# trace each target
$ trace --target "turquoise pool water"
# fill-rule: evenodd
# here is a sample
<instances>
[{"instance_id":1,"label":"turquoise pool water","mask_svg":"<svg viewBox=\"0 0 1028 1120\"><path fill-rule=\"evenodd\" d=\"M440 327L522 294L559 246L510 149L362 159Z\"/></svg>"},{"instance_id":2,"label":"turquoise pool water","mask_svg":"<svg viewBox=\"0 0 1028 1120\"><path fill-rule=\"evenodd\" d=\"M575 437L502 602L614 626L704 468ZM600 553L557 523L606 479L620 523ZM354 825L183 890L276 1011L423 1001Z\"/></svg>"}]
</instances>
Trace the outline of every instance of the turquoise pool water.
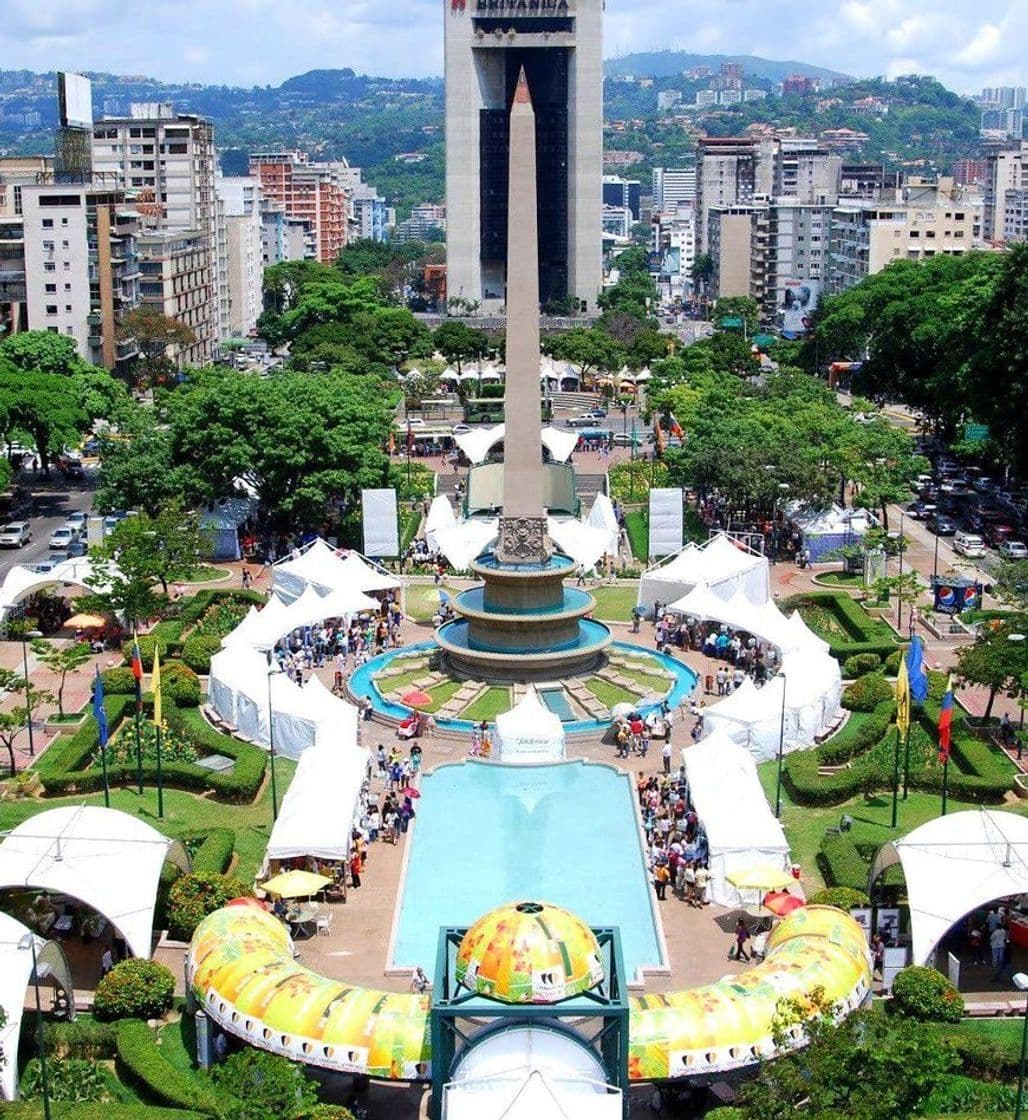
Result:
<instances>
[{"instance_id":1,"label":"turquoise pool water","mask_svg":"<svg viewBox=\"0 0 1028 1120\"><path fill-rule=\"evenodd\" d=\"M355 670L348 681L351 692L358 698L368 698L376 711L401 721L411 713L409 708L382 697L372 677L391 663L410 654L421 653L437 648L434 642L429 641L398 650L388 651ZM697 674L683 663L656 651L627 643L615 642L611 647L637 657L650 658L674 677L674 684L666 700L672 708L676 707L692 693L697 681ZM589 720L574 720L565 722L565 729L568 733L583 732L595 732L607 726L607 721ZM437 718L438 727L451 731L471 733L475 727L471 721L456 719L441 719ZM640 705L640 710L645 714L657 705Z\"/></svg>"},{"instance_id":2,"label":"turquoise pool water","mask_svg":"<svg viewBox=\"0 0 1028 1120\"><path fill-rule=\"evenodd\" d=\"M444 624L439 630L451 644L461 649L490 651L509 654L584 650L596 645L609 636L609 628L602 623L589 619L581 619L578 623L578 634L572 641L554 644L525 646L521 648L492 647L482 642L470 642L468 622L462 619Z\"/></svg>"},{"instance_id":3,"label":"turquoise pool water","mask_svg":"<svg viewBox=\"0 0 1028 1120\"><path fill-rule=\"evenodd\" d=\"M574 721L575 717L564 691L560 689L541 689L539 693L541 701L550 711L558 716L565 723Z\"/></svg>"},{"instance_id":4,"label":"turquoise pool water","mask_svg":"<svg viewBox=\"0 0 1028 1120\"><path fill-rule=\"evenodd\" d=\"M564 588L562 605L549 609L540 610L536 608L520 610L514 608L506 607L496 612L505 614L542 615L588 607L593 600L589 594L575 588ZM484 611L488 609L484 602L484 587L477 587L456 594L458 602L473 610Z\"/></svg>"},{"instance_id":5,"label":"turquoise pool water","mask_svg":"<svg viewBox=\"0 0 1028 1120\"><path fill-rule=\"evenodd\" d=\"M439 927L468 925L492 907L532 897L566 907L592 925L619 925L627 973L664 964L634 810L631 779L608 766L573 762L543 766L512 766L471 761L441 766L424 776L398 916L391 963L395 966L434 969Z\"/></svg>"}]
</instances>

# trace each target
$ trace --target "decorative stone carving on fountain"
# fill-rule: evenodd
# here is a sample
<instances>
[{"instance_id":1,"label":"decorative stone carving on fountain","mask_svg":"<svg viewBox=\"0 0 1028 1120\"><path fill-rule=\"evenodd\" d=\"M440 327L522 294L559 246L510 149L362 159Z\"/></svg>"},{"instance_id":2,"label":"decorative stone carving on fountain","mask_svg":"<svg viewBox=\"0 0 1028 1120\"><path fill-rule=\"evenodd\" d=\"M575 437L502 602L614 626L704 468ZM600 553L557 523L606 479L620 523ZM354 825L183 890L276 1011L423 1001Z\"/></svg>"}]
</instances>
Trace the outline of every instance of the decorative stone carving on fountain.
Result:
<instances>
[{"instance_id":1,"label":"decorative stone carving on fountain","mask_svg":"<svg viewBox=\"0 0 1028 1120\"><path fill-rule=\"evenodd\" d=\"M522 563L543 563L550 554L551 548L546 532L546 519L542 517L500 517L499 536L496 554L500 562L516 564Z\"/></svg>"}]
</instances>

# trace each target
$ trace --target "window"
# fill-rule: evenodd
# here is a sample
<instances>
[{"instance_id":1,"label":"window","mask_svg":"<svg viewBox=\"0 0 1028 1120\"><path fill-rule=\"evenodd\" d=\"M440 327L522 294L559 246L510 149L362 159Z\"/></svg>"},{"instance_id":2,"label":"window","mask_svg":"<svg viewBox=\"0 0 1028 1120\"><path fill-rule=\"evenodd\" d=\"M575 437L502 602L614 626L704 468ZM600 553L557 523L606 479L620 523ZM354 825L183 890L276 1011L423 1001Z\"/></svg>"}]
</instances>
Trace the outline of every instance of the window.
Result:
<instances>
[{"instance_id":1,"label":"window","mask_svg":"<svg viewBox=\"0 0 1028 1120\"><path fill-rule=\"evenodd\" d=\"M61 222L61 224L64 228L68 226L69 222L67 217L62 217Z\"/></svg>"},{"instance_id":2,"label":"window","mask_svg":"<svg viewBox=\"0 0 1028 1120\"><path fill-rule=\"evenodd\" d=\"M70 271L71 266L69 261L63 261L63 271Z\"/></svg>"},{"instance_id":3,"label":"window","mask_svg":"<svg viewBox=\"0 0 1028 1120\"><path fill-rule=\"evenodd\" d=\"M55 294L57 290L57 286L56 283L46 283L45 286L45 292L48 294L53 293Z\"/></svg>"},{"instance_id":4,"label":"window","mask_svg":"<svg viewBox=\"0 0 1028 1120\"><path fill-rule=\"evenodd\" d=\"M66 335L72 336L74 333L74 328L71 326L66 326L65 331Z\"/></svg>"},{"instance_id":5,"label":"window","mask_svg":"<svg viewBox=\"0 0 1028 1120\"><path fill-rule=\"evenodd\" d=\"M65 283L64 286L64 291L69 293L72 289L72 285L69 283Z\"/></svg>"},{"instance_id":6,"label":"window","mask_svg":"<svg viewBox=\"0 0 1028 1120\"><path fill-rule=\"evenodd\" d=\"M57 305L46 305L45 311L47 315L56 315L58 311Z\"/></svg>"},{"instance_id":7,"label":"window","mask_svg":"<svg viewBox=\"0 0 1028 1120\"><path fill-rule=\"evenodd\" d=\"M54 226L54 222L52 218L44 218L41 222L41 227L44 229L52 229Z\"/></svg>"},{"instance_id":8,"label":"window","mask_svg":"<svg viewBox=\"0 0 1028 1120\"><path fill-rule=\"evenodd\" d=\"M56 265L53 261L44 262L43 267L45 272L56 272Z\"/></svg>"},{"instance_id":9,"label":"window","mask_svg":"<svg viewBox=\"0 0 1028 1120\"><path fill-rule=\"evenodd\" d=\"M44 251L48 251L52 252L55 247L55 243L50 240L44 240L42 243L42 247Z\"/></svg>"},{"instance_id":10,"label":"window","mask_svg":"<svg viewBox=\"0 0 1028 1120\"><path fill-rule=\"evenodd\" d=\"M62 240L62 248L67 250L70 246L70 242L67 240Z\"/></svg>"},{"instance_id":11,"label":"window","mask_svg":"<svg viewBox=\"0 0 1028 1120\"><path fill-rule=\"evenodd\" d=\"M73 307L70 303L65 305L65 310L67 313L71 313L73 309Z\"/></svg>"}]
</instances>

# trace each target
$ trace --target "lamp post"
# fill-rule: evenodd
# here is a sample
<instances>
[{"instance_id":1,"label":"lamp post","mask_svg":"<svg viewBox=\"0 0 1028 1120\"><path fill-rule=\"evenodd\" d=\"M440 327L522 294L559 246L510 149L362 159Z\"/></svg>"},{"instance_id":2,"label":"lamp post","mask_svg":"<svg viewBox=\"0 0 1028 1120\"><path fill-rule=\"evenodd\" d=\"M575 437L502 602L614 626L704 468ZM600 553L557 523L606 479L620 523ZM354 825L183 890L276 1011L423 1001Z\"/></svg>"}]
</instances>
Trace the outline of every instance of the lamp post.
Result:
<instances>
[{"instance_id":1,"label":"lamp post","mask_svg":"<svg viewBox=\"0 0 1028 1120\"><path fill-rule=\"evenodd\" d=\"M897 630L902 632L902 612L903 600L902 587L903 565L904 543L903 533L905 518L905 511L901 511L899 535L897 541L897 546L899 557L899 567L898 572L899 582L897 586ZM913 605L910 610L913 611Z\"/></svg>"},{"instance_id":2,"label":"lamp post","mask_svg":"<svg viewBox=\"0 0 1028 1120\"><path fill-rule=\"evenodd\" d=\"M1028 1055L1028 1003L1026 1003L1022 1036L1022 1042L1019 1065L1018 1087L1015 1110L1015 1120L1021 1120L1023 1109L1024 1087L1026 1055ZM1018 990L1024 992L1028 991L1028 974L1021 972L1013 975L1013 983Z\"/></svg>"},{"instance_id":3,"label":"lamp post","mask_svg":"<svg viewBox=\"0 0 1028 1120\"><path fill-rule=\"evenodd\" d=\"M782 683L782 699L780 717L780 732L777 762L776 793L776 805L775 812L776 818L780 820L781 812L782 778L784 749L784 734L787 679L785 673L778 673Z\"/></svg>"},{"instance_id":4,"label":"lamp post","mask_svg":"<svg viewBox=\"0 0 1028 1120\"><path fill-rule=\"evenodd\" d=\"M1017 758L1019 762L1022 759L1023 749L1023 736L1025 717L1025 710L1023 688L1019 687L1018 692L1018 701L1020 710L1017 752ZM1013 633L1008 636L1008 641L1016 643L1020 643L1026 641L1026 635L1022 633Z\"/></svg>"},{"instance_id":5,"label":"lamp post","mask_svg":"<svg viewBox=\"0 0 1028 1120\"><path fill-rule=\"evenodd\" d=\"M43 636L40 630L21 630L21 641L23 652L23 669L25 684L25 698L27 718L28 742L30 757L34 757L33 718L31 696L31 690L29 680L28 655L28 639L37 639Z\"/></svg>"},{"instance_id":6,"label":"lamp post","mask_svg":"<svg viewBox=\"0 0 1028 1120\"><path fill-rule=\"evenodd\" d=\"M32 980L34 985L37 1023L37 1040L39 1051L44 1120L51 1120L48 1074L44 1033L44 1029L39 986L38 966L35 943L35 935L30 932L23 936L18 943L19 950L27 949L31 952L32 962ZM1022 1071L1023 1069L1023 1054L1022 1056Z\"/></svg>"},{"instance_id":7,"label":"lamp post","mask_svg":"<svg viewBox=\"0 0 1028 1120\"><path fill-rule=\"evenodd\" d=\"M628 402L624 400L620 405L623 418L623 436L627 436L627 422Z\"/></svg>"},{"instance_id":8,"label":"lamp post","mask_svg":"<svg viewBox=\"0 0 1028 1120\"><path fill-rule=\"evenodd\" d=\"M273 666L273 650L269 648L267 652L267 696L268 700L270 780L271 786L273 814L273 821L277 821L278 805L275 766L275 755L272 700L272 678L277 671Z\"/></svg>"}]
</instances>

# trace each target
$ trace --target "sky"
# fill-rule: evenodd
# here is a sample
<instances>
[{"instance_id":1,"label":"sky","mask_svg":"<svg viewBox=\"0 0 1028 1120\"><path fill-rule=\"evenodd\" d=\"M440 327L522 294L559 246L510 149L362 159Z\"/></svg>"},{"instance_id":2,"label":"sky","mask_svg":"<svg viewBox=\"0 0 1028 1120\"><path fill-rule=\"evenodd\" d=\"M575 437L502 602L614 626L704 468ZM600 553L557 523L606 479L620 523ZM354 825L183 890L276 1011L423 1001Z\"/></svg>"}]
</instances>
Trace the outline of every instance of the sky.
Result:
<instances>
[{"instance_id":1,"label":"sky","mask_svg":"<svg viewBox=\"0 0 1028 1120\"><path fill-rule=\"evenodd\" d=\"M348 67L369 74L394 77L438 75L442 69L442 31L451 0L148 0L132 5L120 0L3 0L4 18L0 25L0 66L35 70L82 69L148 75L164 80L236 85L273 84L310 69ZM699 53L750 54L817 64L857 76L931 73L959 92L977 92L983 85L1028 84L1028 0L673 0L606 0L605 53L610 56L668 47Z\"/></svg>"}]
</instances>

